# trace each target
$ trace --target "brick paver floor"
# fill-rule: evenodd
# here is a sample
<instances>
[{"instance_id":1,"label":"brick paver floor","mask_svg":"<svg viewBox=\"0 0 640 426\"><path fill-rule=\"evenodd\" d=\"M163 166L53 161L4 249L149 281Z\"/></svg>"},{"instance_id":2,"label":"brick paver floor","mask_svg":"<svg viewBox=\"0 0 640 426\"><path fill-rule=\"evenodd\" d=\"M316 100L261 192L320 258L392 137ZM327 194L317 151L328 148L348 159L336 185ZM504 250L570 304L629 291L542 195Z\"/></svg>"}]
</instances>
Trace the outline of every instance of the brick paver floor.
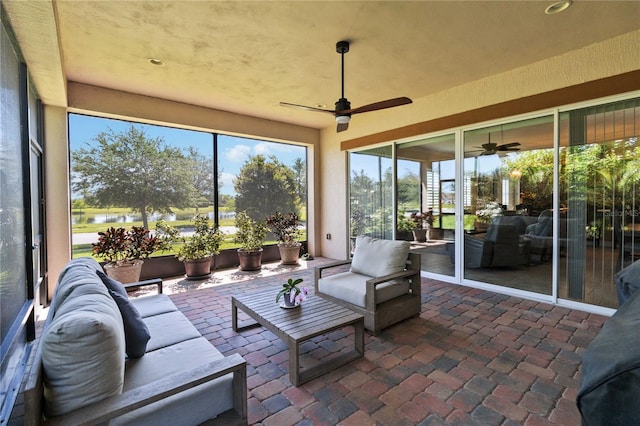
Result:
<instances>
[{"instance_id":1,"label":"brick paver floor","mask_svg":"<svg viewBox=\"0 0 640 426\"><path fill-rule=\"evenodd\" d=\"M422 280L422 312L420 316L391 327L376 336L365 334L365 357L296 388L289 381L287 347L277 337L262 327L256 327L237 333L231 329L231 295L272 288L275 296L278 287L289 277L301 277L309 289L313 288L313 271L308 268L281 274L172 294L171 298L206 338L224 354L239 353L247 360L249 423L267 425L436 425L440 424L487 425L580 425L580 418L575 403L579 380L580 354L601 328L606 317L518 298L427 279ZM348 344L350 329L317 338L304 347L305 355L311 362L318 362Z\"/></svg>"}]
</instances>

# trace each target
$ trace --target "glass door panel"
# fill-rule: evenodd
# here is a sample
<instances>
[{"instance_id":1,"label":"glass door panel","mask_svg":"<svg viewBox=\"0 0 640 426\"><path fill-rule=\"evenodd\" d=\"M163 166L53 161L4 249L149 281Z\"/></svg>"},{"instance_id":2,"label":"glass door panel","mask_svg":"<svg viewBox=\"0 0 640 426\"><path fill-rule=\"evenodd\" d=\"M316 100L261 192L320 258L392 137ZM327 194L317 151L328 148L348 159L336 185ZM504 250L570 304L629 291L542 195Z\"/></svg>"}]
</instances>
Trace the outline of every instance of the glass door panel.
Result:
<instances>
[{"instance_id":1,"label":"glass door panel","mask_svg":"<svg viewBox=\"0 0 640 426\"><path fill-rule=\"evenodd\" d=\"M452 134L403 143L397 145L397 211L396 238L412 241L422 256L422 270L434 273L451 276L455 276L455 247L454 243L455 227L455 135Z\"/></svg>"},{"instance_id":2,"label":"glass door panel","mask_svg":"<svg viewBox=\"0 0 640 426\"><path fill-rule=\"evenodd\" d=\"M391 239L393 235L393 175L392 146L387 146L368 150L349 153L350 175L349 193L350 197L350 234L352 243L357 235L366 235L378 238Z\"/></svg>"},{"instance_id":3,"label":"glass door panel","mask_svg":"<svg viewBox=\"0 0 640 426\"><path fill-rule=\"evenodd\" d=\"M567 210L566 247L560 257L558 297L605 307L618 308L618 302L615 285L615 274L640 257L640 146L637 141L640 130L640 99L634 99L567 112L560 114L560 161L561 199L566 200Z\"/></svg>"},{"instance_id":4,"label":"glass door panel","mask_svg":"<svg viewBox=\"0 0 640 426\"><path fill-rule=\"evenodd\" d=\"M553 209L553 115L464 132L464 168L463 179L464 219L464 278L477 281L548 295L552 295Z\"/></svg>"}]
</instances>

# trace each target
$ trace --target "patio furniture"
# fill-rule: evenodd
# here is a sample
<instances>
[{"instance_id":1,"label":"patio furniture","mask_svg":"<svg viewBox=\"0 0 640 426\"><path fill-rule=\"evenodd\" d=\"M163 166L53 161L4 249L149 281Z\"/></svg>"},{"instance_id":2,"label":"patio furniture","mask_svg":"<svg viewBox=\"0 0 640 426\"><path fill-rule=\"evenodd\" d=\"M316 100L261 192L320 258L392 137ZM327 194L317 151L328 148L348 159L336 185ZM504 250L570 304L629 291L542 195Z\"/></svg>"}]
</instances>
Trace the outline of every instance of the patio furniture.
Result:
<instances>
[{"instance_id":1,"label":"patio furniture","mask_svg":"<svg viewBox=\"0 0 640 426\"><path fill-rule=\"evenodd\" d=\"M91 258L81 258L70 261L60 275L42 334L37 343L34 359L27 376L24 394L25 425L66 424L197 425L215 418L211 424L247 424L247 401L246 362L238 353L225 357L203 337L166 295L160 294L129 299L123 286L105 276L99 264ZM157 285L159 280L150 280L149 284ZM139 286L145 283L135 283L130 286Z\"/></svg>"},{"instance_id":2,"label":"patio furniture","mask_svg":"<svg viewBox=\"0 0 640 426\"><path fill-rule=\"evenodd\" d=\"M465 235L464 241L465 253L465 266L471 268L516 267L521 267L528 264L529 258L529 241L525 239L521 239L516 226L512 224L491 223L488 228L484 238L479 238L469 235Z\"/></svg>"},{"instance_id":3,"label":"patio furniture","mask_svg":"<svg viewBox=\"0 0 640 426\"><path fill-rule=\"evenodd\" d=\"M365 328L375 334L389 326L409 318L418 316L421 311L421 294L420 253L409 253L410 243L405 241L394 241L378 239L365 236L357 236L353 259L335 262L315 268L315 293L333 302L363 315ZM346 266L350 265L349 271L323 276L333 268Z\"/></svg>"},{"instance_id":4,"label":"patio furniture","mask_svg":"<svg viewBox=\"0 0 640 426\"><path fill-rule=\"evenodd\" d=\"M602 329L585 350L582 355L581 380L576 402L582 418L582 425L640 425L640 349L640 343L638 339L638 325L640 321L640 291L635 291L605 323Z\"/></svg>"},{"instance_id":5,"label":"patio furniture","mask_svg":"<svg viewBox=\"0 0 640 426\"><path fill-rule=\"evenodd\" d=\"M530 257L537 256L540 262L548 261L551 257L553 250L553 209L548 209L541 212L538 218L537 222L528 225L523 238L530 241ZM568 225L569 227L568 212L566 209L561 209L559 213L559 236L558 241L560 250L566 249L568 242Z\"/></svg>"},{"instance_id":6,"label":"patio furniture","mask_svg":"<svg viewBox=\"0 0 640 426\"><path fill-rule=\"evenodd\" d=\"M289 355L289 375L292 385L298 386L363 356L364 352L364 327L363 316L346 309L320 297L309 297L296 308L288 309L281 308L275 301L277 290L271 290L266 292L254 293L232 297L232 329L237 332L257 324L253 323L238 325L238 308L248 315L248 316L283 340L288 345ZM354 349L326 358L322 363L312 366L305 367L301 364L300 355L300 348L303 343L313 338L349 326L354 326Z\"/></svg>"},{"instance_id":7,"label":"patio furniture","mask_svg":"<svg viewBox=\"0 0 640 426\"><path fill-rule=\"evenodd\" d=\"M621 270L615 275L615 280L619 306L622 306L625 302L631 298L634 293L640 290L640 261L635 261L635 262Z\"/></svg>"}]
</instances>

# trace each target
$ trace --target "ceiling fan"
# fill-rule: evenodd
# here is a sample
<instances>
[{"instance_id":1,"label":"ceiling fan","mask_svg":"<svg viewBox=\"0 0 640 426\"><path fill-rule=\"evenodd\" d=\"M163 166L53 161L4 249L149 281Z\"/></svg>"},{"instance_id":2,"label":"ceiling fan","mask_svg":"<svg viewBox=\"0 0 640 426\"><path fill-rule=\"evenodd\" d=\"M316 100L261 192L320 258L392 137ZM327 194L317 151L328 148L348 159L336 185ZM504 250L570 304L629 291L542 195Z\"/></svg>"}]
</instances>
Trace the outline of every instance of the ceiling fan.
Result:
<instances>
[{"instance_id":1,"label":"ceiling fan","mask_svg":"<svg viewBox=\"0 0 640 426\"><path fill-rule=\"evenodd\" d=\"M336 51L341 55L342 65L342 70L341 74L342 82L342 90L340 99L335 104L335 109L331 110L315 107L301 105L284 102L280 102L280 106L290 107L299 109L329 113L333 114L337 123L337 132L341 132L347 130L351 117L354 114L385 109L395 107L412 103L412 100L406 97L401 97L377 102L352 109L351 104L344 95L344 54L349 51L349 41L339 41L336 45Z\"/></svg>"},{"instance_id":2,"label":"ceiling fan","mask_svg":"<svg viewBox=\"0 0 640 426\"><path fill-rule=\"evenodd\" d=\"M491 134L489 134L489 138L488 142L483 144L479 147L476 146L475 148L479 148L482 152L478 155L492 155L496 154L500 152L513 151L520 151L519 145L520 147L520 142L513 142L505 144L497 144L491 142ZM474 150L470 152L475 152Z\"/></svg>"}]
</instances>

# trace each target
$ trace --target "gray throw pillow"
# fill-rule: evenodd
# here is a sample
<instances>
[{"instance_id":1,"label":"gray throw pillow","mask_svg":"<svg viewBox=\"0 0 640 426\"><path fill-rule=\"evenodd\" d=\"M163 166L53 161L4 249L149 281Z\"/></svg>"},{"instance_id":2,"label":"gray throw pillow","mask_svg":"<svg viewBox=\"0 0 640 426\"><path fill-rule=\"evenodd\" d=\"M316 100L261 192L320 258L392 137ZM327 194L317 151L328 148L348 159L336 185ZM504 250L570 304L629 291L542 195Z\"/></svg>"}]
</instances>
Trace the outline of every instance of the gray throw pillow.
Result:
<instances>
[{"instance_id":1,"label":"gray throw pillow","mask_svg":"<svg viewBox=\"0 0 640 426\"><path fill-rule=\"evenodd\" d=\"M109 277L103 271L95 271L98 275L109 291L110 294L116 303L121 313L124 326L125 342L125 350L129 358L137 358L141 357L145 354L147 343L150 338L150 333L139 312L129 299L125 289L123 285Z\"/></svg>"}]
</instances>

